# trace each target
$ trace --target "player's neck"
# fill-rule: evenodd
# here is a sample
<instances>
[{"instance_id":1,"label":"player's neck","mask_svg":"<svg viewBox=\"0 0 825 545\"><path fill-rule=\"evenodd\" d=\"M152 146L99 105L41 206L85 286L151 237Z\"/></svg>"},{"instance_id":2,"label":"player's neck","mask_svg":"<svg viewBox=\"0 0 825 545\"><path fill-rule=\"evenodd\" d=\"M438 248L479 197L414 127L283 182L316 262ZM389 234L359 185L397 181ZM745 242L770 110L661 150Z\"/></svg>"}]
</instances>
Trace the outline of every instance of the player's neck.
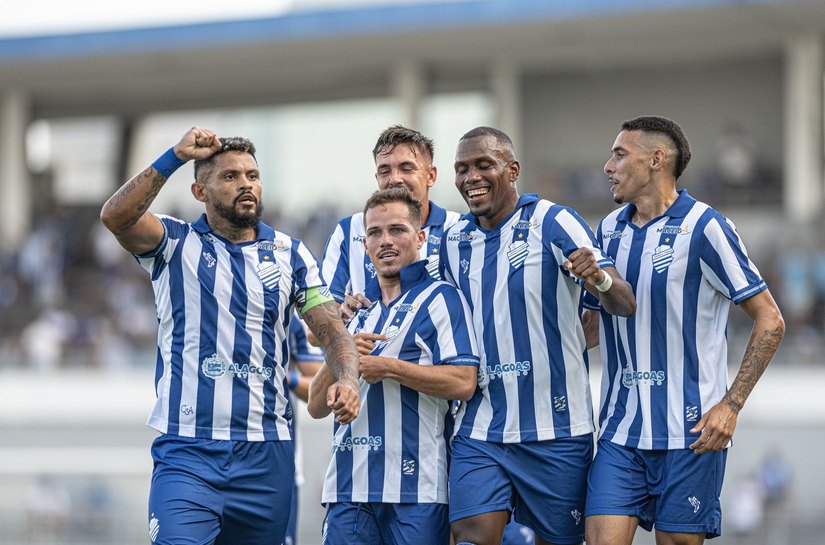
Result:
<instances>
[{"instance_id":1,"label":"player's neck","mask_svg":"<svg viewBox=\"0 0 825 545\"><path fill-rule=\"evenodd\" d=\"M214 234L215 234L235 244L251 241L257 239L257 229L254 227L238 227L229 222L220 220L213 217L207 217L207 221Z\"/></svg>"},{"instance_id":2,"label":"player's neck","mask_svg":"<svg viewBox=\"0 0 825 545\"><path fill-rule=\"evenodd\" d=\"M400 275L390 278L386 278L379 276L378 279L383 304L388 305L401 295L401 280Z\"/></svg>"},{"instance_id":3,"label":"player's neck","mask_svg":"<svg viewBox=\"0 0 825 545\"><path fill-rule=\"evenodd\" d=\"M633 202L636 209L633 219L633 223L637 226L642 227L646 225L651 221L662 216L678 198L678 194L673 186L664 191L651 193L641 196Z\"/></svg>"},{"instance_id":4,"label":"player's neck","mask_svg":"<svg viewBox=\"0 0 825 545\"><path fill-rule=\"evenodd\" d=\"M421 224L422 230L427 222L429 215L430 209L429 200L425 199L420 203L422 204L421 217Z\"/></svg>"}]
</instances>

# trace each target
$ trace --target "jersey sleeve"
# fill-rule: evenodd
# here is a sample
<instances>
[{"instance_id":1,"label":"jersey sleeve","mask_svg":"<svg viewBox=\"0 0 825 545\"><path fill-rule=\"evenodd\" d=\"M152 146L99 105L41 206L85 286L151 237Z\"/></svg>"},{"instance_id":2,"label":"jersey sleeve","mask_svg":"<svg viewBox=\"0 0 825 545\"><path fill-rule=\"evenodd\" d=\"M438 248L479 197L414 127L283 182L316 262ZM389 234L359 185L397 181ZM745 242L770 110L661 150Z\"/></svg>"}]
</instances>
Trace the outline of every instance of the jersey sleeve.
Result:
<instances>
[{"instance_id":1,"label":"jersey sleeve","mask_svg":"<svg viewBox=\"0 0 825 545\"><path fill-rule=\"evenodd\" d=\"M433 355L433 364L471 365L478 366L479 362L478 350L469 307L464 298L459 291L451 286L445 285L428 304L425 322L418 331L421 339Z\"/></svg>"},{"instance_id":2,"label":"jersey sleeve","mask_svg":"<svg viewBox=\"0 0 825 545\"><path fill-rule=\"evenodd\" d=\"M328 286L332 296L338 303L343 302L344 298L350 291L351 283L349 269L349 222L352 218L347 218L337 224L324 249L322 260L322 275Z\"/></svg>"},{"instance_id":3,"label":"jersey sleeve","mask_svg":"<svg viewBox=\"0 0 825 545\"><path fill-rule=\"evenodd\" d=\"M707 223L703 232L700 261L703 275L720 293L737 304L767 289L767 285L756 267L749 258L745 247L732 222L718 214L716 217Z\"/></svg>"},{"instance_id":4,"label":"jersey sleeve","mask_svg":"<svg viewBox=\"0 0 825 545\"><path fill-rule=\"evenodd\" d=\"M564 274L571 278L576 279L563 265L572 253L580 248L587 248L593 253L599 267L603 268L615 266L613 260L600 248L590 227L572 208L563 207L550 222L545 217L545 234L543 238L545 245L551 244L554 248L558 248L559 252L554 252L557 257L558 264Z\"/></svg>"},{"instance_id":5,"label":"jersey sleeve","mask_svg":"<svg viewBox=\"0 0 825 545\"><path fill-rule=\"evenodd\" d=\"M170 261L177 245L177 242L186 236L189 230L189 225L181 220L165 215L158 215L164 230L162 239L155 249L147 253L134 256L143 269L149 272L153 281L159 275Z\"/></svg>"}]
</instances>

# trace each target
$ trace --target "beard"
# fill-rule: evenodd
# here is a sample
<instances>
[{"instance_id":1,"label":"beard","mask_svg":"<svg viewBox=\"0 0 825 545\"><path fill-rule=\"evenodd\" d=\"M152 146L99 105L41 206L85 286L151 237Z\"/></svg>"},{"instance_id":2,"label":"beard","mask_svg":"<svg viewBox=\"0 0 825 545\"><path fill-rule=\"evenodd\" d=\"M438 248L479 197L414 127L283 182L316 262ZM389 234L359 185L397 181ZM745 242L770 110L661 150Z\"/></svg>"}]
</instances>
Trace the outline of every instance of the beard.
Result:
<instances>
[{"instance_id":1,"label":"beard","mask_svg":"<svg viewBox=\"0 0 825 545\"><path fill-rule=\"evenodd\" d=\"M240 196L229 207L217 202L214 205L216 212L233 226L237 228L257 228L264 210L263 205L259 202L256 203L256 207L254 212L239 213L235 207Z\"/></svg>"}]
</instances>

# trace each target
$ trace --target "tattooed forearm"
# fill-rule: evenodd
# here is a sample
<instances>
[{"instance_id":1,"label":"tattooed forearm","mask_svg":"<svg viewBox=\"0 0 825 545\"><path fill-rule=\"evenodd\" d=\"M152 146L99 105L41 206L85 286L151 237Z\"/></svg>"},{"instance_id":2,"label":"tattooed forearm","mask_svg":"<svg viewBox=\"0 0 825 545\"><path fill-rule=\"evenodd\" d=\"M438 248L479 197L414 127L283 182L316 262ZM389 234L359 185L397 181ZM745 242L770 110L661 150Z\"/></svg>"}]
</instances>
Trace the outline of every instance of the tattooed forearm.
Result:
<instances>
[{"instance_id":1,"label":"tattooed forearm","mask_svg":"<svg viewBox=\"0 0 825 545\"><path fill-rule=\"evenodd\" d=\"M784 326L777 326L771 329L753 332L750 339L740 368L730 388L724 398L733 411L739 412L778 348L784 334Z\"/></svg>"},{"instance_id":2,"label":"tattooed forearm","mask_svg":"<svg viewBox=\"0 0 825 545\"><path fill-rule=\"evenodd\" d=\"M311 331L315 334L324 351L325 359L333 374L339 379L349 378L357 381L358 375L359 356L353 339L344 326L339 313L337 305L333 302L327 302L312 308L304 314L304 318Z\"/></svg>"},{"instance_id":3,"label":"tattooed forearm","mask_svg":"<svg viewBox=\"0 0 825 545\"><path fill-rule=\"evenodd\" d=\"M167 179L149 167L125 183L109 200L105 207L117 213L119 219L118 223L120 228L125 228L133 226L149 208L151 204L157 196Z\"/></svg>"}]
</instances>

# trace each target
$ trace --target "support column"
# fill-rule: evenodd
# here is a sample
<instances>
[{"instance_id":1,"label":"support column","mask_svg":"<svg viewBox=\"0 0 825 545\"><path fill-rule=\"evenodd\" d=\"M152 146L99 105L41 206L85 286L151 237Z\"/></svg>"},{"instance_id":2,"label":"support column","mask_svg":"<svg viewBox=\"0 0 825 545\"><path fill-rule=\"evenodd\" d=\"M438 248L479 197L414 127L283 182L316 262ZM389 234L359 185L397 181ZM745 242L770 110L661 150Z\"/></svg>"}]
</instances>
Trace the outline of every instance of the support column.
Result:
<instances>
[{"instance_id":1,"label":"support column","mask_svg":"<svg viewBox=\"0 0 825 545\"><path fill-rule=\"evenodd\" d=\"M509 135L513 142L518 156L522 136L521 107L521 93L520 70L514 61L509 59L500 59L494 63L490 75L490 85L493 102L495 126Z\"/></svg>"},{"instance_id":2,"label":"support column","mask_svg":"<svg viewBox=\"0 0 825 545\"><path fill-rule=\"evenodd\" d=\"M4 92L0 99L0 163L3 167L0 171L0 230L0 250L10 250L16 247L23 239L30 226L31 195L30 190L30 179L25 158L25 135L30 116L29 98L26 93L18 90Z\"/></svg>"},{"instance_id":3,"label":"support column","mask_svg":"<svg viewBox=\"0 0 825 545\"><path fill-rule=\"evenodd\" d=\"M425 80L421 64L414 61L406 61L400 63L392 75L392 93L400 101L402 109L402 116L401 123L413 129L420 130L421 117L420 112L421 105L425 92Z\"/></svg>"},{"instance_id":4,"label":"support column","mask_svg":"<svg viewBox=\"0 0 825 545\"><path fill-rule=\"evenodd\" d=\"M823 112L823 88L824 64L823 43L821 37L816 35L802 35L789 38L785 50L784 159L783 175L784 180L783 193L785 214L789 219L802 223L807 223L822 215L823 208Z\"/></svg>"}]
</instances>

